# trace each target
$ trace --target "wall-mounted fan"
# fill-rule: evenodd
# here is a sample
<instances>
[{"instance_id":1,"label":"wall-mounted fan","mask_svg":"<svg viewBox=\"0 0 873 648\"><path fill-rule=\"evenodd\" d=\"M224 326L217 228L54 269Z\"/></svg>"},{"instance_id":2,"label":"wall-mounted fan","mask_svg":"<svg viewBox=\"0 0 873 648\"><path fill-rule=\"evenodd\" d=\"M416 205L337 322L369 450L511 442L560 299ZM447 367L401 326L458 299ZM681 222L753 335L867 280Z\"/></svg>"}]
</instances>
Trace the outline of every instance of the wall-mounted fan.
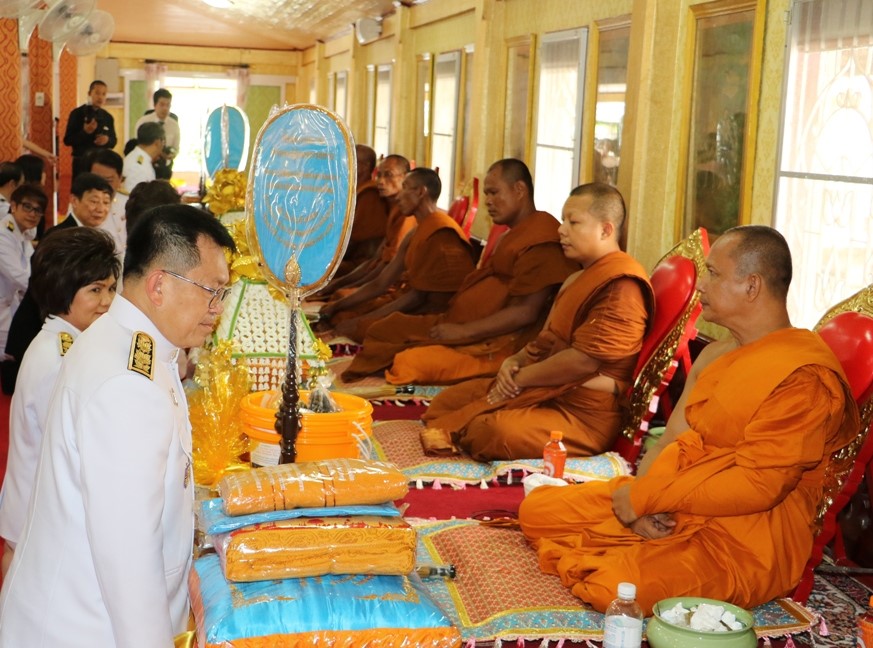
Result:
<instances>
[{"instance_id":1,"label":"wall-mounted fan","mask_svg":"<svg viewBox=\"0 0 873 648\"><path fill-rule=\"evenodd\" d=\"M0 18L20 18L36 8L41 4L42 0L0 0Z\"/></svg>"},{"instance_id":2,"label":"wall-mounted fan","mask_svg":"<svg viewBox=\"0 0 873 648\"><path fill-rule=\"evenodd\" d=\"M63 42L68 40L78 33L87 22L89 17L94 11L96 0L61 0L49 8L39 25L39 36L44 39L55 42Z\"/></svg>"},{"instance_id":3,"label":"wall-mounted fan","mask_svg":"<svg viewBox=\"0 0 873 648\"><path fill-rule=\"evenodd\" d=\"M113 17L107 11L97 10L92 12L88 19L66 42L66 49L72 54L78 56L85 56L94 54L102 49L111 39L115 26Z\"/></svg>"}]
</instances>

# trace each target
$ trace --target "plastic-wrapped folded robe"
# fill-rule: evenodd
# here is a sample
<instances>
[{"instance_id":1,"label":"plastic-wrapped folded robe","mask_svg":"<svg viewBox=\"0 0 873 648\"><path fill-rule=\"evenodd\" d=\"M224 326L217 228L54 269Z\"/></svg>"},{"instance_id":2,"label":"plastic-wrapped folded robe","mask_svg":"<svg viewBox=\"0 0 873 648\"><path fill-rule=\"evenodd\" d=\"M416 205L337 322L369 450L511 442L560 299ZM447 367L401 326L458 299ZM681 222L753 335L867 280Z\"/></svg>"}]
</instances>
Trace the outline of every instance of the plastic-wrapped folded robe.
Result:
<instances>
[{"instance_id":1,"label":"plastic-wrapped folded robe","mask_svg":"<svg viewBox=\"0 0 873 648\"><path fill-rule=\"evenodd\" d=\"M391 464L360 459L332 459L312 462L284 464L231 473L222 478L218 488L228 516L294 508L378 504L400 499L408 493L407 477Z\"/></svg>"},{"instance_id":2,"label":"plastic-wrapped folded robe","mask_svg":"<svg viewBox=\"0 0 873 648\"><path fill-rule=\"evenodd\" d=\"M215 536L213 542L221 560L225 576L229 581L244 582L334 574L361 574L402 575L411 573L415 565L416 532L403 518L367 516L346 516L342 517L305 517L258 524Z\"/></svg>"},{"instance_id":3,"label":"plastic-wrapped folded robe","mask_svg":"<svg viewBox=\"0 0 873 648\"><path fill-rule=\"evenodd\" d=\"M210 555L197 560L189 576L190 593L198 630L198 645L203 648L300 648L312 646L338 648L455 648L461 645L460 634L440 608L430 597L417 576L328 576L245 583L228 583L223 576L218 556Z\"/></svg>"}]
</instances>

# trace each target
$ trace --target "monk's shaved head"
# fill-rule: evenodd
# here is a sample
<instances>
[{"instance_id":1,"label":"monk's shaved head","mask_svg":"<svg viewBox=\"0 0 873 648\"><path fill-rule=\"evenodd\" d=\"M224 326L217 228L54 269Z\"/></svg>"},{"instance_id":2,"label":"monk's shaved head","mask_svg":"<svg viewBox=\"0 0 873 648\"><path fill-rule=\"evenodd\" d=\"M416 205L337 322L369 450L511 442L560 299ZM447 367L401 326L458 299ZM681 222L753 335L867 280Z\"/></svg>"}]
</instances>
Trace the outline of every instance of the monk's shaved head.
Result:
<instances>
[{"instance_id":1,"label":"monk's shaved head","mask_svg":"<svg viewBox=\"0 0 873 648\"><path fill-rule=\"evenodd\" d=\"M404 174L408 173L410 170L410 164L407 158L398 154L392 154L385 157L382 161L383 165L389 164L393 166Z\"/></svg>"},{"instance_id":2,"label":"monk's shaved head","mask_svg":"<svg viewBox=\"0 0 873 648\"><path fill-rule=\"evenodd\" d=\"M528 191L528 195L532 198L534 193L533 180L530 172L527 166L523 161L513 158L508 158L497 161L489 167L489 172L493 170L500 170L503 181L510 185L520 181L524 184Z\"/></svg>"},{"instance_id":3,"label":"monk's shaved head","mask_svg":"<svg viewBox=\"0 0 873 648\"><path fill-rule=\"evenodd\" d=\"M364 174L369 178L373 173L376 167L376 153L371 147L361 144L357 144L355 148L359 174Z\"/></svg>"},{"instance_id":4,"label":"monk's shaved head","mask_svg":"<svg viewBox=\"0 0 873 648\"><path fill-rule=\"evenodd\" d=\"M417 186L424 186L429 197L435 202L439 197L441 193L441 181L438 175L434 170L428 168L420 167L409 172L406 177Z\"/></svg>"},{"instance_id":5,"label":"monk's shaved head","mask_svg":"<svg viewBox=\"0 0 873 648\"><path fill-rule=\"evenodd\" d=\"M607 220L613 224L617 233L622 232L626 215L625 204L620 192L615 188L605 183L595 182L581 185L572 190L570 194L571 197L591 197L591 203L588 209L589 213L602 222Z\"/></svg>"},{"instance_id":6,"label":"monk's shaved head","mask_svg":"<svg viewBox=\"0 0 873 648\"><path fill-rule=\"evenodd\" d=\"M732 228L726 231L722 238L734 243L731 256L736 264L737 276L760 275L772 295L781 300L786 299L792 276L792 260L788 244L779 232L771 227L759 225L749 225Z\"/></svg>"}]
</instances>

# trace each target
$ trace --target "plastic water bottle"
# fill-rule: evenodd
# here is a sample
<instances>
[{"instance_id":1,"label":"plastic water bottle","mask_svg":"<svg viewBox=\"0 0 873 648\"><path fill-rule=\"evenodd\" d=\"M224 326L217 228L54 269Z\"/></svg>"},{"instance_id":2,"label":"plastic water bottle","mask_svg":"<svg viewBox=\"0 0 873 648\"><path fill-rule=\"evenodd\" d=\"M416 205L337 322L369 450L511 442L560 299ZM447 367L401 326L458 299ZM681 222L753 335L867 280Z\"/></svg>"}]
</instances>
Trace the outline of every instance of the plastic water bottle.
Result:
<instances>
[{"instance_id":1,"label":"plastic water bottle","mask_svg":"<svg viewBox=\"0 0 873 648\"><path fill-rule=\"evenodd\" d=\"M557 478L563 478L564 468L567 456L567 452L566 448L562 442L563 433L560 431L552 431L550 434L550 441L545 445L543 454L544 466L544 474Z\"/></svg>"},{"instance_id":2,"label":"plastic water bottle","mask_svg":"<svg viewBox=\"0 0 873 648\"><path fill-rule=\"evenodd\" d=\"M873 648L873 597L871 597L867 611L857 617L857 648Z\"/></svg>"},{"instance_id":3,"label":"plastic water bottle","mask_svg":"<svg viewBox=\"0 0 873 648\"><path fill-rule=\"evenodd\" d=\"M635 584L623 582L618 585L618 597L610 603L605 614L603 648L640 648L642 640L643 614L642 610L635 600L636 588Z\"/></svg>"}]
</instances>

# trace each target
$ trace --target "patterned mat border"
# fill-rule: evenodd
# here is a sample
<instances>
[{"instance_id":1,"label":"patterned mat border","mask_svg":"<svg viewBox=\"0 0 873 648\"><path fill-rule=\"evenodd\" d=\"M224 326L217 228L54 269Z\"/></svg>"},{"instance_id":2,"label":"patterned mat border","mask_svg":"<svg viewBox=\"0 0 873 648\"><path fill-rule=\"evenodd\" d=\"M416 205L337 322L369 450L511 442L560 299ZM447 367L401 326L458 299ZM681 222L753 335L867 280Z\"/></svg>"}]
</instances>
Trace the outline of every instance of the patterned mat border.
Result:
<instances>
[{"instance_id":1,"label":"patterned mat border","mask_svg":"<svg viewBox=\"0 0 873 648\"><path fill-rule=\"evenodd\" d=\"M451 580L427 579L423 582L430 593L460 630L466 648L493 641L496 648L505 641L541 641L544 646L550 641L603 641L603 614L586 608L580 601L579 607L530 608L502 611L479 623L471 624L463 608L459 593ZM757 636L769 644L769 639L790 636L811 631L812 626L820 621L819 615L790 599L784 598L775 600L752 610ZM441 521L409 520L418 530L417 560L422 564L441 562L441 557L431 538L447 529L480 523L472 520L455 520ZM595 627L584 628L587 623Z\"/></svg>"}]
</instances>

